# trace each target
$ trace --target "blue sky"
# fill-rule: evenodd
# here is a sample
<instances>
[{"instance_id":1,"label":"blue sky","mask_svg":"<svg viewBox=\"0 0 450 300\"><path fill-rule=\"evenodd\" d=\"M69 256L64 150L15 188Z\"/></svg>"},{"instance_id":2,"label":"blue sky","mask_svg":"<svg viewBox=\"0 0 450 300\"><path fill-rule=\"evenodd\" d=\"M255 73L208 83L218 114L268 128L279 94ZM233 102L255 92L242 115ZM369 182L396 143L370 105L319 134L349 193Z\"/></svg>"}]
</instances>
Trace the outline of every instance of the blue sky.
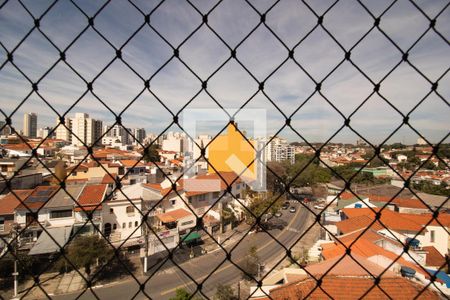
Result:
<instances>
[{"instance_id":1,"label":"blue sky","mask_svg":"<svg viewBox=\"0 0 450 300\"><path fill-rule=\"evenodd\" d=\"M79 76L89 82L94 79L94 94L118 115L145 87L141 78L150 79L151 92L145 90L121 116L126 127L144 127L149 132L159 133L172 122L172 115L155 99L155 94L175 115L194 95L199 94L187 108L217 108L212 96L225 108L238 108L254 95L245 108L267 108L267 134L275 133L284 123L284 116L267 100L268 95L286 116L290 116L314 91L316 83L289 58L287 51L303 40L295 49L294 59L319 83L344 57L344 52L322 27L318 27L306 39L301 40L317 23L317 17L300 1L281 1L266 13L266 24L282 41L284 45L262 24L255 9L263 13L271 7L274 1L250 1L255 8L243 1L224 0L208 16L208 24L221 36L222 42L202 21L202 16L185 1L166 1L159 5L159 1L133 1L135 7L127 1L112 1L94 18L94 26L111 44L89 27L70 48L69 43L89 24L86 16L94 16L104 1L73 1L83 10L84 14L68 1L60 1L40 20L40 29L54 44L53 46L36 28L18 48L18 43L33 26L33 17L16 1L8 1L0 10L0 84L0 108L8 117L31 91L31 84L13 65L6 61L6 53L14 50L14 64L33 82L39 80L39 94L62 115L86 92L86 84ZM447 101L450 97L450 75L445 73L450 65L450 45L433 31L429 31L409 52L409 61L433 82L440 78L437 90L441 98L433 92L410 116L410 123L431 142L438 142L448 133L450 126L450 109ZM370 95L374 86L347 60L322 83L322 94L347 117ZM376 83L380 80L401 60L402 54L376 27L351 52L351 60ZM343 124L344 118L317 92L292 118L292 126L310 142L325 141ZM356 1L340 1L325 14L323 25L347 51L372 27L373 19ZM427 18L408 1L398 1L381 18L380 27L405 52L430 27ZM406 63L402 64L381 83L380 93L406 115L430 90L431 84ZM378 95L373 95L351 118L351 126L373 143L381 143L402 121L402 117ZM14 127L22 129L23 112L38 112L38 126L54 125L56 114L35 92L12 116ZM68 113L85 112L108 123L113 123L113 115L91 93L87 93ZM146 25L122 48L122 59L141 76L139 77L117 58L101 76L95 77L115 56L114 48L120 48L145 21L139 10L146 14L158 7L151 16L151 24L161 36ZM447 1L415 1L432 20L447 5ZM450 6L437 17L436 29L448 40L450 35ZM53 1L23 1L35 18L40 17ZM387 142L415 142L418 135L405 126ZM379 16L392 1L362 1L374 16ZM258 84L230 54L228 47L237 47L237 59L260 81L265 80L264 93L258 92ZM332 5L333 1L305 1L320 16ZM201 82L181 61L173 57L172 47L179 48L181 60L203 80L208 79L207 92L201 89ZM216 1L191 1L202 14L215 7ZM333 141L355 142L358 137L346 128ZM67 62L79 75L60 60L56 47L66 50ZM281 134L292 141L301 140L287 127ZM240 42L254 27L258 27L245 42ZM185 42L186 37L199 26L198 31ZM214 71L226 61L225 65L211 77ZM48 69L57 62L56 66L42 78ZM154 75L169 60L166 65Z\"/></svg>"}]
</instances>

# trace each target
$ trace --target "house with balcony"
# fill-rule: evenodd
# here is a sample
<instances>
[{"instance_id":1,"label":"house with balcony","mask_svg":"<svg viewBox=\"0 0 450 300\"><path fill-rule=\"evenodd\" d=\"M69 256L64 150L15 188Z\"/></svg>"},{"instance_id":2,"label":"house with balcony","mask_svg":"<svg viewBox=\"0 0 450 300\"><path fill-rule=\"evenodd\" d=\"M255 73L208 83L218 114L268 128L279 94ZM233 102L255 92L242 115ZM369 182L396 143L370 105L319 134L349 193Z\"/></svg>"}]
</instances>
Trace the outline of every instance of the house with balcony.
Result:
<instances>
[{"instance_id":1,"label":"house with balcony","mask_svg":"<svg viewBox=\"0 0 450 300\"><path fill-rule=\"evenodd\" d=\"M147 174L146 172L147 166L143 163L137 160L129 159L124 159L116 161L119 166L118 174L121 179L122 184L130 184L130 185L138 183L147 183Z\"/></svg>"},{"instance_id":2,"label":"house with balcony","mask_svg":"<svg viewBox=\"0 0 450 300\"><path fill-rule=\"evenodd\" d=\"M132 185L124 186L119 190L115 191L113 196L102 204L102 218L104 231L103 233L109 238L112 243L118 243L122 244L124 242L126 246L138 244L138 240L142 237L143 233L142 219L145 212L146 214L144 202L144 189L141 184L134 184Z\"/></svg>"},{"instance_id":3,"label":"house with balcony","mask_svg":"<svg viewBox=\"0 0 450 300\"><path fill-rule=\"evenodd\" d=\"M59 186L37 186L28 197L15 208L15 221L24 229L21 235L21 240L30 245L36 241L40 235L43 229L41 228L50 226L47 216L46 217L44 206L59 190Z\"/></svg>"},{"instance_id":4,"label":"house with balcony","mask_svg":"<svg viewBox=\"0 0 450 300\"><path fill-rule=\"evenodd\" d=\"M64 189L59 189L45 204L39 211L39 222L46 225L36 242L30 250L29 255L50 255L60 250L68 241L72 234L72 230L75 222L74 211L74 206L84 186L69 186Z\"/></svg>"}]
</instances>

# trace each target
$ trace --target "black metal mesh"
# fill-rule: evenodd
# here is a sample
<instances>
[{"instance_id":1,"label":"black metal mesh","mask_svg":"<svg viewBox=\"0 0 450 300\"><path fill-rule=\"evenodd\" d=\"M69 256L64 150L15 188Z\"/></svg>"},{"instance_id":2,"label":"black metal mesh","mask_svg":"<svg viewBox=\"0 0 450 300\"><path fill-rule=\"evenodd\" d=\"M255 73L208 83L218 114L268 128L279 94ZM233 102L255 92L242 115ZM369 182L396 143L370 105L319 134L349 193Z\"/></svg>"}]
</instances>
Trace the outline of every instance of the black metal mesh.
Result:
<instances>
[{"instance_id":1,"label":"black metal mesh","mask_svg":"<svg viewBox=\"0 0 450 300\"><path fill-rule=\"evenodd\" d=\"M228 189L217 201L228 195L240 203L256 220L233 247L227 250L210 234L204 231L221 249L223 260L213 268L208 275L199 277L185 270L177 258L180 243L159 261L144 278L129 268L120 252L129 238L115 247L94 221L93 214L81 207L88 218L83 226L92 225L114 253L102 267L89 277L79 271L66 255L67 247L77 235L69 239L55 258L64 257L69 265L84 279L86 288L73 297L78 297L89 291L93 297L100 298L92 287L100 273L115 261L121 265L123 271L133 278L134 297L141 294L151 299L152 279L164 272L163 266L170 263L192 285L193 295L210 298L204 291L211 291L208 281L220 272L223 265L235 268L237 273L247 273L255 285L260 286L267 275L257 278L243 269L241 261L232 255L235 250L250 234L251 230L261 228L275 243L280 255L279 261L266 274L273 270L286 258L291 258L299 267L305 269L293 257L293 248L315 225L332 234L322 223L323 213L331 203L319 212L303 202L298 201L316 220L288 246L278 241L276 236L261 225L262 217L274 203L286 196L296 197L290 189L294 181L316 160L346 184L337 197L347 190L359 198L358 193L352 189L352 182L374 159L384 160L380 154L383 146L406 127L432 147L432 154L406 177L391 166L384 164L404 182L404 186L378 211L372 210L377 217L349 246L337 240L344 248L346 253L326 273L318 277L308 273L317 282L306 298L318 289L332 298L321 285L325 277L344 257L349 256L370 275L369 270L352 256L352 245L373 226L379 224L389 230L382 222L382 213L402 191L409 191L427 207L434 216L427 223L437 222L448 233L448 228L439 222L438 217L449 198L436 209L431 208L412 188L411 179L434 157L449 170L447 163L440 155L439 148L448 138L448 131L438 143L431 143L428 137L416 128L410 118L431 97L445 107L449 106L445 92L438 90L445 82L448 71L448 61L436 62L443 64L444 70L437 76L431 76L410 58L410 53L416 49L428 34L432 34L448 47L448 36L440 31L448 25L449 2L444 3L437 12L429 13L416 1L403 1L417 10L428 25L415 35L407 48L383 26L383 22L398 3L392 0L376 13L368 1L354 1L352 6L364 12L367 24L366 29L350 41L326 24L327 18L345 18L333 13L340 1L330 2L326 7L310 1L297 1L294 5L307 12L311 20L311 27L290 29L300 33L294 41L288 39L270 21L284 1L274 1L262 9L255 1L241 1L249 20L242 29L242 36L225 37L212 23L215 13L226 13L228 1L218 1L209 5L208 9L200 8L197 1L180 2L180 8L199 20L193 28L185 28L185 38L178 40L170 36L170 28L158 27L153 20L158 18L158 13L166 4L165 0L146 8L140 3L131 0L120 3L135 14L136 28L121 39L103 32L101 23L96 23L100 16L106 13L111 2L107 1L88 11L79 1L53 1L39 11L30 2L18 0L0 3L0 12L13 2L23 9L30 24L29 28L22 28L14 43L7 45L1 40L0 71L11 70L22 75L24 96L20 103L12 104L3 96L1 112L5 121L0 130L10 129L30 148L32 156L10 179L2 176L7 185L2 192L12 192L35 218L42 208L33 211L13 190L12 181L29 162L36 161L41 163L57 182L58 189L64 189L78 206L77 199L67 191L66 181L71 174L61 179L49 168L36 151L46 141L45 137L35 148L17 131L12 120L31 98L36 98L45 109L50 109L60 121L58 125L71 131L64 120L85 98L97 109L113 116L115 123L134 136L126 126L126 112L145 95L151 95L154 101L150 105L164 110L167 117L165 129L158 133L158 137L148 145L138 142L146 154L158 139L172 127L184 131L179 118L184 109L193 106L201 95L207 95L214 107L222 109L232 122L243 108L250 107L257 97L261 97L279 114L284 123L273 135L290 130L316 154L293 178L284 179L267 165L267 170L281 182L283 187L261 215L256 215L231 193L231 186L238 178L229 183L219 174ZM365 142L374 152L363 166L349 178L345 178L321 158L322 151L344 131L350 132ZM378 97L389 108L396 112L397 126L376 146L366 134L360 133L351 122L373 97ZM280 107L280 100L271 96L267 86L278 72L288 65L295 66L310 81L311 91L290 113ZM299 113L319 97L332 111L340 116L340 122L335 124L336 130L321 144L314 143L293 124ZM372 90L366 95L357 96L360 104L350 111L341 109L334 99L339 95L327 93L326 85L344 64L351 66L358 76L362 76ZM422 79L428 92L418 97L411 109L398 108L400 103L382 93L383 87L398 69L407 65ZM232 64L252 81L253 91L239 101L239 110L232 114L227 111L222 95L211 91L211 83ZM371 75L355 54L370 34L381 34L385 43L394 48L398 59L381 77ZM124 70L134 76L140 87L133 95L123 100L123 108L116 110L96 90L102 79L118 61ZM160 95L153 84L171 63L181 64L197 84L190 95L185 95L177 107L170 107L164 95ZM41 92L40 87L56 67L63 67L71 72L75 80L83 85L78 96L62 110L52 105L52 99ZM196 33L206 31L220 44L221 52L217 52L216 68L196 72L183 52L185 45L196 39ZM159 37L161 43L169 52L166 58L151 72L127 55L127 46L138 41L144 31ZM282 55L274 60L258 62L266 67L266 72L252 70L239 53L246 52L246 42L258 34L258 30L265 30ZM64 43L54 40L43 26L47 17L61 2L77 11L79 23L73 24L73 37ZM327 71L319 76L313 68L304 67L313 60L301 56L303 46L319 31L337 51L331 62ZM46 65L41 75L30 74L19 52L28 39L32 39L36 34L49 44ZM87 35L103 44L100 57L104 66L87 74L79 63L68 59L77 44L88 45L83 39ZM48 298L52 298L40 280L41 276L53 266L51 261L37 272L22 263L35 284ZM164 245L152 227L145 225L149 215L168 194L147 210L141 210L125 195L129 202L142 217L142 221L134 231L144 226ZM74 169L88 160L94 161L108 173L95 154L95 147L82 142L88 151ZM3 257L9 253L21 264L21 257L14 251L16 239L2 239L9 247ZM176 184L184 175L172 180L157 164L156 166L172 184L172 189L184 203L184 198L178 193ZM419 266L421 266L408 251L408 245L397 239L404 247L403 252L386 268L385 272L405 253ZM383 280L382 275L373 276L373 288L378 288L390 298L380 285ZM110 174L117 186L108 196L124 188L119 179ZM431 276L431 281L414 297L419 299L429 285L433 285L437 277ZM197 218L197 227L201 229L206 212ZM228 124L222 124L222 128L211 141L224 132ZM19 237L32 224L28 224L18 232ZM37 226L48 233L47 227L38 222ZM372 57L363 57L362 62L370 62ZM200 149L206 149L209 145L197 145ZM201 159L208 161L203 150ZM250 146L254 145L242 134ZM5 108L15 105L10 112ZM26 297L31 288L21 296ZM406 85L397 89L409 89ZM54 127L49 135L58 130ZM101 141L106 132L96 141ZM191 140L196 138L186 133ZM445 269L446 263L438 269ZM102 207L99 203L94 210ZM196 213L185 203L191 212Z\"/></svg>"}]
</instances>

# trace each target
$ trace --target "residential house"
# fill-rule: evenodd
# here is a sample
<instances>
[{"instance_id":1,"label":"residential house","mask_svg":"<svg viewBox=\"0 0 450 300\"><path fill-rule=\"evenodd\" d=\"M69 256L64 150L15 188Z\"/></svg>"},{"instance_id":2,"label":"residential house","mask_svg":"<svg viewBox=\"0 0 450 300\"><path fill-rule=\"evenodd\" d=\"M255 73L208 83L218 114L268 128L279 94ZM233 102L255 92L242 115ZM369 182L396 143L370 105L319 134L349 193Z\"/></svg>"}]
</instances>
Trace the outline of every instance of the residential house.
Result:
<instances>
[{"instance_id":1,"label":"residential house","mask_svg":"<svg viewBox=\"0 0 450 300\"><path fill-rule=\"evenodd\" d=\"M27 159L23 158L19 159L7 158L1 158L0 161L0 172L2 176L8 178L12 177L15 173L19 171L27 161Z\"/></svg>"},{"instance_id":2,"label":"residential house","mask_svg":"<svg viewBox=\"0 0 450 300\"><path fill-rule=\"evenodd\" d=\"M143 194L143 188L141 184L132 184L134 185L124 186L119 190L115 191L114 196L103 203L102 216L103 227L105 236L109 237L112 243L124 243L127 245L137 244L139 239L143 234L142 220L145 213L145 208Z\"/></svg>"},{"instance_id":3,"label":"residential house","mask_svg":"<svg viewBox=\"0 0 450 300\"><path fill-rule=\"evenodd\" d=\"M45 212L44 206L58 191L60 187L58 186L39 186L34 189L30 195L15 208L15 220L21 227L25 229L20 238L26 243L31 243L37 240L42 231L42 227L50 226L45 213L41 213L41 210Z\"/></svg>"},{"instance_id":4,"label":"residential house","mask_svg":"<svg viewBox=\"0 0 450 300\"><path fill-rule=\"evenodd\" d=\"M102 206L107 197L108 184L95 184L93 185L85 185L79 196L74 208L75 223L74 226L74 232L86 233L93 232L105 232L107 228L104 228L102 220Z\"/></svg>"},{"instance_id":5,"label":"residential house","mask_svg":"<svg viewBox=\"0 0 450 300\"><path fill-rule=\"evenodd\" d=\"M137 160L133 160L127 159L129 160L119 160L115 162L122 168L119 168L118 174L121 178L122 184L130 184L130 185L138 183L146 183L147 181L146 165L141 162Z\"/></svg>"},{"instance_id":6,"label":"residential house","mask_svg":"<svg viewBox=\"0 0 450 300\"><path fill-rule=\"evenodd\" d=\"M12 226L15 221L15 211L16 207L20 205L22 200L23 201L34 191L31 189L27 190L14 190L6 195L0 198L0 236L4 236L9 235L12 228Z\"/></svg>"}]
</instances>

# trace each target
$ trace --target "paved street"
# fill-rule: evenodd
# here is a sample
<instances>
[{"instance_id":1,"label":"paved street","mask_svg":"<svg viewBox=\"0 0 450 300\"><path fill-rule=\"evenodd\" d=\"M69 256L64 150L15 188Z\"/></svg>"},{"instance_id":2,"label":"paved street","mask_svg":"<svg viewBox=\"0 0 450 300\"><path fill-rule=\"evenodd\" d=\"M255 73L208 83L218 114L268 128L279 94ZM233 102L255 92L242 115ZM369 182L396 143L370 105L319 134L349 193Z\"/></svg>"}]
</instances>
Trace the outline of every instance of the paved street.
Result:
<instances>
[{"instance_id":1,"label":"paved street","mask_svg":"<svg viewBox=\"0 0 450 300\"><path fill-rule=\"evenodd\" d=\"M241 271L228 261L221 264L226 258L226 254L221 250L217 250L184 262L180 266L186 273L170 263L166 263L163 268L152 276L139 276L138 278L141 283L148 279L145 285L145 294L154 299L167 299L174 295L175 289L183 287L192 292L196 290L196 285L188 276L203 284L202 292L209 296L214 295L217 284L232 284L241 279ZM270 268L281 258L285 250L281 245L288 247L292 246L305 229L309 212L297 204L297 213L291 213L284 209L282 218L288 222L288 226L283 230L271 230L270 233L280 242L278 243L265 232L253 233L248 235L240 242L234 240L224 245L226 249L231 252L231 260L238 265L242 262L250 246L257 246L257 252L261 262L265 263ZM140 285L134 280L129 280L99 287L93 289L98 298L107 299L144 299L149 298L140 291ZM54 296L53 299L72 299L79 297L79 299L90 299L95 298L91 291L86 291L82 296L80 292ZM208 275L215 270L214 275Z\"/></svg>"}]
</instances>

